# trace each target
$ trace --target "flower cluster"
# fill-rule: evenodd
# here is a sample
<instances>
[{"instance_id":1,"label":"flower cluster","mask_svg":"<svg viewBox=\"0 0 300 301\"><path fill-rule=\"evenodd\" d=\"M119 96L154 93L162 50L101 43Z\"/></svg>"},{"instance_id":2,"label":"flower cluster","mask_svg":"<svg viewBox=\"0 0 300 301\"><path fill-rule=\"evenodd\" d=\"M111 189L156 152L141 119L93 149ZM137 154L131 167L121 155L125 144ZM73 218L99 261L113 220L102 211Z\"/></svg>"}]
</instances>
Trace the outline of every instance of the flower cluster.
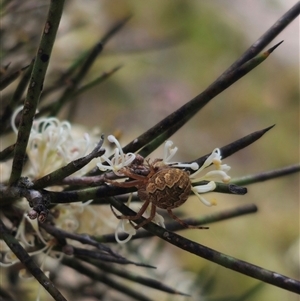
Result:
<instances>
[{"instance_id":1,"label":"flower cluster","mask_svg":"<svg viewBox=\"0 0 300 301\"><path fill-rule=\"evenodd\" d=\"M29 160L24 174L31 179L36 179L64 166L70 162L84 156L91 151L94 147L97 138L91 139L88 134L82 134L79 128L74 130L69 122L50 117L51 118L37 118L33 123L26 152ZM30 256L39 256L42 262L40 268L45 271L45 263L48 258L52 258L59 262L65 254L59 251L54 251L57 241L39 226L38 220L30 216L31 211L28 202L23 198L15 204L17 211L23 214L19 223L15 230L15 237ZM96 220L95 212L88 205L93 201L91 200L84 203L80 202L72 204L60 204L51 209L52 217L56 227L74 233L79 227L84 211L88 211L92 217L89 219L91 223L89 228L93 228ZM8 267L20 261L3 241L4 240L0 240L0 267ZM17 133L15 122L16 117L22 108L18 108L13 115L12 120L12 127L15 133ZM3 217L10 228L14 227L8 219ZM20 277L24 277L25 273L22 269L19 273ZM82 169L77 172L77 174L82 174L86 171ZM53 191L60 187L51 187Z\"/></svg>"},{"instance_id":2,"label":"flower cluster","mask_svg":"<svg viewBox=\"0 0 300 301\"><path fill-rule=\"evenodd\" d=\"M214 190L216 187L216 182L221 182L228 183L231 179L226 172L230 170L230 165L222 164L221 157L222 159L220 149L217 148L216 147L200 168L197 162L188 163L172 162L168 161L174 156L178 149L177 147L172 147L174 142L170 141L165 141L163 160L164 164L169 165L174 167L185 168L189 168L196 171L189 176L192 184L203 181L210 181L206 184L203 184L192 186L192 190L195 195L207 206L215 205L215 202L210 202L200 195ZM200 177L198 175L206 168L211 165L215 166L215 170L210 171Z\"/></svg>"},{"instance_id":3,"label":"flower cluster","mask_svg":"<svg viewBox=\"0 0 300 301\"><path fill-rule=\"evenodd\" d=\"M109 159L105 154L100 157L100 162L96 164L101 171L105 171L109 170L114 172L118 176L123 176L121 171L125 166L130 166L137 156L133 153L129 153L125 154L124 153L121 146L119 142L113 135L109 135L107 138L109 142L113 143L117 146L114 150L112 159ZM129 220L121 219L118 224L115 233L115 237L117 242L121 243L125 243L129 241L132 236L136 234L136 231ZM160 225L164 227L164 220L162 216L156 213L155 217L153 221ZM124 232L130 235L124 240L120 240L119 235L120 232ZM144 216L147 217L150 215L150 210L148 207ZM127 204L129 207L131 200L132 194L130 194ZM108 164L103 164L105 162Z\"/></svg>"},{"instance_id":4,"label":"flower cluster","mask_svg":"<svg viewBox=\"0 0 300 301\"><path fill-rule=\"evenodd\" d=\"M201 167L195 162L189 163L171 162L171 160L179 148L173 146L173 141L166 141L164 147L163 159L158 160L159 164L165 165L176 168L188 168L196 171L189 176L192 185L192 191L205 205L210 206L215 205L215 201L209 201L202 196L202 194L213 191L216 187L216 183L221 181L225 183L229 182L230 178L227 173L230 169L229 165L222 164L220 149L216 148L205 161ZM102 155L102 160L104 159L107 165L102 161L96 165L103 171L108 170L112 171L118 176L124 176L123 172L125 167L130 167L133 161L136 157L136 155L132 153L124 154L120 144L114 136L110 135L109 137L109 141L115 143L116 147L112 159ZM136 230L131 221L122 217L117 227L115 234L116 241L120 243L124 243L130 240L132 236L136 234ZM164 227L164 220L162 216L156 213L153 221L158 224ZM199 177L199 174L206 168L211 165L215 166L215 170L210 171ZM124 240L120 240L119 235L120 232L124 232L128 234L128 237ZM149 206L143 215L146 218L150 216L150 211ZM202 181L208 181L207 184L196 184ZM132 195L131 194L127 203L129 207Z\"/></svg>"},{"instance_id":5,"label":"flower cluster","mask_svg":"<svg viewBox=\"0 0 300 301\"><path fill-rule=\"evenodd\" d=\"M29 140L27 152L30 163L30 168L29 175L33 178L38 178L63 166L71 161L83 156L93 147L89 135L86 134L80 139L74 136L70 123L65 121L61 122L56 118L39 118L34 121ZM222 164L220 150L215 149L200 168L196 162L186 163L171 161L179 148L173 146L173 141L166 141L162 158L158 160L161 164L176 168L188 168L194 171L189 177L192 185L192 191L205 205L210 206L215 202L209 201L202 196L205 193L212 191L216 188L216 182L222 181L227 183L231 178L226 174L230 167ZM107 137L109 142L116 145L111 156L104 153L99 159L97 166L101 171L111 171L118 177L127 177L124 173L124 168L132 166L134 160L138 158L136 154L132 153L124 153L119 142L112 134ZM51 253L51 238L43 236L40 231L37 222L24 216L19 226L16 236L25 247L32 247L35 240L33 237L38 237L43 246L35 251ZM56 226L72 232L76 231L79 225L79 221L76 215L81 214L83 207L82 202L75 205L59 205L55 207L59 217L55 220ZM125 219L120 219L115 232L116 241L120 243L124 243L130 240L132 236L136 234L136 230L131 220ZM156 212L152 221L165 228L163 217ZM212 164L216 169L210 171L199 177L199 174ZM143 214L144 218L149 218L151 210L151 203ZM11 259L8 254L2 264L10 264L14 262L12 257ZM120 232L124 232L129 235L124 241L119 238ZM15 118L19 110L13 115L12 125L15 132L17 131L15 124ZM25 223L30 223L32 231L25 231ZM132 195L130 194L127 204L129 206L134 207L134 204L130 204ZM209 181L205 185L202 181ZM139 210L140 208L133 208Z\"/></svg>"},{"instance_id":6,"label":"flower cluster","mask_svg":"<svg viewBox=\"0 0 300 301\"><path fill-rule=\"evenodd\" d=\"M100 157L100 162L96 164L100 170L103 171L111 170L112 171L118 176L122 176L122 173L118 172L124 167L129 166L137 156L133 153L129 153L125 154L124 153L121 146L119 142L113 135L109 135L107 138L110 143L114 143L116 146L112 159L108 158L105 153ZM108 164L103 164L103 162L105 162Z\"/></svg>"},{"instance_id":7,"label":"flower cluster","mask_svg":"<svg viewBox=\"0 0 300 301\"><path fill-rule=\"evenodd\" d=\"M32 220L26 213L24 213L21 220L16 232L15 237L25 250L32 250L27 253L31 256L44 254L42 267L44 263L47 256L61 260L63 254L52 250L55 245L56 245L56 241L49 235L43 231L40 230L37 219ZM9 248L5 248L5 244L3 244L3 241L0 241L0 250L2 257L0 262L0 266L8 267L14 264L20 261ZM26 208L28 207L27 203L24 199L18 203L18 208L26 212ZM25 273L23 270L20 270L20 276Z\"/></svg>"},{"instance_id":8,"label":"flower cluster","mask_svg":"<svg viewBox=\"0 0 300 301\"><path fill-rule=\"evenodd\" d=\"M77 132L73 130L71 124L66 121L59 121L57 118L51 117L49 118L39 118L34 121L31 130L26 152L28 156L30 164L27 173L30 178L39 178L61 167L74 160L87 154L93 147L95 143L91 140L90 136L85 132L82 137L78 137ZM17 129L15 125L15 120L17 115L22 108L18 108L15 112L12 118L12 127L15 133L17 133Z\"/></svg>"}]
</instances>

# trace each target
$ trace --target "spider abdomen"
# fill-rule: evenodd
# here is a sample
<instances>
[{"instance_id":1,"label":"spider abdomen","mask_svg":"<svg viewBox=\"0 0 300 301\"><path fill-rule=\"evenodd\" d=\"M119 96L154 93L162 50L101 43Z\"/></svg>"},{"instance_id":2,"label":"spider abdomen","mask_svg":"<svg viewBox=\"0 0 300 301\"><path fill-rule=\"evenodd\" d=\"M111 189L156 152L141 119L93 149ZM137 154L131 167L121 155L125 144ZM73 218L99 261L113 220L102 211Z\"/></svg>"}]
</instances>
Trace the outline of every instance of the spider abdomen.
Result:
<instances>
[{"instance_id":1,"label":"spider abdomen","mask_svg":"<svg viewBox=\"0 0 300 301\"><path fill-rule=\"evenodd\" d=\"M149 199L153 204L162 209L172 209L178 207L184 203L188 198L190 194L191 190L191 183L187 172L177 168L164 168L154 174L149 180L147 184L145 189Z\"/></svg>"}]
</instances>

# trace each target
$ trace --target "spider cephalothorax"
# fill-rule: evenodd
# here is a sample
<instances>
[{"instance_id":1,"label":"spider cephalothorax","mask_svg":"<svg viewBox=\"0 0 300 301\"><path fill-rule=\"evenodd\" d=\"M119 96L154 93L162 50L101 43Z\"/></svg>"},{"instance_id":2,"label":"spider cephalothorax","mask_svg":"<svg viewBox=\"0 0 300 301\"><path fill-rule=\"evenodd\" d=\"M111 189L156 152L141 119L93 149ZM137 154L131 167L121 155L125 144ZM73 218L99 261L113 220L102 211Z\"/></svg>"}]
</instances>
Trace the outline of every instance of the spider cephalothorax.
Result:
<instances>
[{"instance_id":1,"label":"spider cephalothorax","mask_svg":"<svg viewBox=\"0 0 300 301\"><path fill-rule=\"evenodd\" d=\"M132 165L127 167L122 168L119 172L130 179L129 181L121 182L107 180L107 182L120 187L137 187L138 195L141 200L145 201L138 213L134 216L116 215L119 219L127 219L130 221L138 220L144 213L149 205L151 205L151 212L149 217L141 223L133 227L137 229L152 221L155 216L156 208L166 209L170 216L181 224L188 228L208 228L206 227L190 226L173 214L172 209L179 207L187 200L191 192L192 187L188 172L184 170L167 165L162 160L157 159L151 164L149 160L145 163L139 159L138 164L132 161Z\"/></svg>"}]
</instances>

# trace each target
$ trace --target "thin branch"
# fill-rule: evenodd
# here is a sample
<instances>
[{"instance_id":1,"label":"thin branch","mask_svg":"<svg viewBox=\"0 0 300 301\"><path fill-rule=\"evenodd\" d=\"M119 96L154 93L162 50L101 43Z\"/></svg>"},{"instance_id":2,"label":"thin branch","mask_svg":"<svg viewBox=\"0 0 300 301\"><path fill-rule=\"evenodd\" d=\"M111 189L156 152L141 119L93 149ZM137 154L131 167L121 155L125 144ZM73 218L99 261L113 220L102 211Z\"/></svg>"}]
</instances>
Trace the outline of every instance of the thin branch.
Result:
<instances>
[{"instance_id":1,"label":"thin branch","mask_svg":"<svg viewBox=\"0 0 300 301\"><path fill-rule=\"evenodd\" d=\"M14 110L19 104L20 106L20 101L28 85L33 68L34 63L34 59L32 61L28 68L21 79L11 99L5 108L3 113L0 119L0 122L1 134L4 134L9 127L11 118Z\"/></svg>"},{"instance_id":2,"label":"thin branch","mask_svg":"<svg viewBox=\"0 0 300 301\"><path fill-rule=\"evenodd\" d=\"M2 91L4 89L17 79L29 66L26 66L14 72L13 73L6 76L0 78L0 91Z\"/></svg>"},{"instance_id":3,"label":"thin branch","mask_svg":"<svg viewBox=\"0 0 300 301\"><path fill-rule=\"evenodd\" d=\"M278 169L269 171L262 172L257 174L244 176L234 179L231 180L231 182L236 184L239 185L247 185L259 182L261 182L288 175L300 172L300 165L298 164L294 164L296 165L293 165Z\"/></svg>"},{"instance_id":4,"label":"thin branch","mask_svg":"<svg viewBox=\"0 0 300 301\"><path fill-rule=\"evenodd\" d=\"M0 236L5 242L20 261L26 268L38 281L48 292L56 301L67 301L60 292L59 292L51 281L44 273L28 254L15 237L11 235L9 231L0 219Z\"/></svg>"},{"instance_id":5,"label":"thin branch","mask_svg":"<svg viewBox=\"0 0 300 301\"><path fill-rule=\"evenodd\" d=\"M63 94L57 102L53 105L49 114L51 116L56 116L60 110L70 99L76 92L79 85L88 72L98 56L102 51L103 47L110 38L123 27L130 18L130 16L123 19L115 24L95 46L90 50L77 74L71 80L71 85L67 87ZM41 111L45 112L46 108L44 107Z\"/></svg>"},{"instance_id":6,"label":"thin branch","mask_svg":"<svg viewBox=\"0 0 300 301\"><path fill-rule=\"evenodd\" d=\"M9 146L0 152L0 161L5 161L13 157L14 147L15 149L15 144L13 144Z\"/></svg>"},{"instance_id":7,"label":"thin branch","mask_svg":"<svg viewBox=\"0 0 300 301\"><path fill-rule=\"evenodd\" d=\"M14 152L14 156L10 178L9 182L11 185L17 182L17 180L21 177L28 141L34 117L43 87L45 75L47 70L52 50L62 14L64 4L64 0L59 1L51 1L46 22L37 52L30 81L27 95L25 100L24 107L19 127L17 140Z\"/></svg>"},{"instance_id":8,"label":"thin branch","mask_svg":"<svg viewBox=\"0 0 300 301\"><path fill-rule=\"evenodd\" d=\"M66 257L62 260L62 264L63 264L77 271L80 275L85 275L93 280L106 285L114 290L116 290L120 292L137 300L144 301L152 301L152 299L150 299L142 294L131 289L127 286L121 284L117 282L109 277L107 277L105 273L102 273L96 272L88 267L80 263L80 261L78 260L67 258Z\"/></svg>"},{"instance_id":9,"label":"thin branch","mask_svg":"<svg viewBox=\"0 0 300 301\"><path fill-rule=\"evenodd\" d=\"M100 140L96 147L93 149L91 153L85 156L75 160L71 162L65 166L41 178L36 180L34 183L33 187L34 189L38 189L43 188L47 186L50 186L62 180L66 177L70 175L79 170L89 163L92 160L102 155L106 151L103 149L101 149L104 140L104 136L102 135Z\"/></svg>"},{"instance_id":10,"label":"thin branch","mask_svg":"<svg viewBox=\"0 0 300 301\"><path fill-rule=\"evenodd\" d=\"M73 246L73 251L72 255L73 255L78 258L80 258L84 260L86 260L86 258L92 258L98 260L100 260L106 262L116 263L125 265L130 264L137 266L155 269L157 268L155 267L147 264L134 262L134 261L127 260L126 258L119 256L117 257L102 253L97 250L92 250L76 247Z\"/></svg>"},{"instance_id":11,"label":"thin branch","mask_svg":"<svg viewBox=\"0 0 300 301\"><path fill-rule=\"evenodd\" d=\"M123 270L119 269L112 265L108 265L102 262L96 261L90 258L86 258L85 261L93 265L102 271L103 271L107 274L112 274L134 282L139 284L165 292L172 294L186 296L190 296L190 295L180 292L163 284L162 282L155 279L140 276L135 274L130 271Z\"/></svg>"},{"instance_id":12,"label":"thin branch","mask_svg":"<svg viewBox=\"0 0 300 301\"><path fill-rule=\"evenodd\" d=\"M273 24L258 40L250 46L250 48L245 51L243 55L228 68L221 76L223 76L228 73L255 56L261 51L283 30L295 19L297 18L300 13L300 1L299 1L289 10Z\"/></svg>"},{"instance_id":13,"label":"thin branch","mask_svg":"<svg viewBox=\"0 0 300 301\"><path fill-rule=\"evenodd\" d=\"M102 52L103 48L103 44L100 42L95 45L89 54L83 65L81 67L76 76L71 79L71 85L67 86L63 94L53 106L51 103L52 107L52 108L49 114L47 115L51 116L55 116L59 113L61 109L67 102L75 92L80 83L86 75L89 70L97 57ZM43 111L44 109L40 110Z\"/></svg>"},{"instance_id":14,"label":"thin branch","mask_svg":"<svg viewBox=\"0 0 300 301\"><path fill-rule=\"evenodd\" d=\"M178 234L171 232L152 223L148 223L143 228L155 235L175 246L181 249L213 262L222 266L254 278L281 288L293 292L300 294L300 282L296 280L274 272L265 269L247 262L240 260L197 243L178 235ZM135 215L136 213L115 198L110 198L111 205L113 206L124 215ZM143 218L134 221L138 224L143 221Z\"/></svg>"},{"instance_id":15,"label":"thin branch","mask_svg":"<svg viewBox=\"0 0 300 301\"><path fill-rule=\"evenodd\" d=\"M48 233L57 238L69 239L77 241L83 244L86 244L95 247L100 250L109 254L116 257L120 256L114 252L108 247L102 244L95 240L87 234L83 234L71 233L67 231L61 229L49 224L50 223L40 223L39 226L47 231Z\"/></svg>"},{"instance_id":16,"label":"thin branch","mask_svg":"<svg viewBox=\"0 0 300 301\"><path fill-rule=\"evenodd\" d=\"M239 151L240 150L245 148L253 143L259 139L266 133L276 125L272 125L264 129L256 131L243 137L220 148L222 159L224 159ZM199 158L190 162L197 162L201 167L203 164L210 154L206 154L206 155ZM191 174L194 171L190 169Z\"/></svg>"},{"instance_id":17,"label":"thin branch","mask_svg":"<svg viewBox=\"0 0 300 301\"><path fill-rule=\"evenodd\" d=\"M224 77L220 77L206 89L201 93L177 110L172 113L147 131L131 142L123 148L124 153L137 151L160 135L167 131L170 127L174 127L178 123L181 127L211 100L217 95L222 92L234 83L252 70L264 61L274 50L281 42L280 42L268 50L235 69ZM177 130L179 126L174 128Z\"/></svg>"},{"instance_id":18,"label":"thin branch","mask_svg":"<svg viewBox=\"0 0 300 301\"><path fill-rule=\"evenodd\" d=\"M79 88L78 88L74 94L74 96L78 96L86 91L108 79L110 77L116 72L121 69L122 66L117 66L112 69L108 71L104 72L99 76L95 79Z\"/></svg>"},{"instance_id":19,"label":"thin branch","mask_svg":"<svg viewBox=\"0 0 300 301\"><path fill-rule=\"evenodd\" d=\"M217 222L248 214L257 212L257 206L253 204L248 204L243 206L242 206L231 209L221 211L217 213L213 213L209 215L202 216L198 218L194 218L182 219L187 224L195 226L199 226L206 225ZM115 235L114 233L95 237L93 238L96 240L103 243L116 243ZM186 230L186 228L174 220L173 222L166 223L166 229L173 232L177 231ZM144 230L139 230L131 239L131 240L143 238L147 238L155 236L154 234ZM118 236L121 241L126 239L129 235L125 233L120 233Z\"/></svg>"}]
</instances>

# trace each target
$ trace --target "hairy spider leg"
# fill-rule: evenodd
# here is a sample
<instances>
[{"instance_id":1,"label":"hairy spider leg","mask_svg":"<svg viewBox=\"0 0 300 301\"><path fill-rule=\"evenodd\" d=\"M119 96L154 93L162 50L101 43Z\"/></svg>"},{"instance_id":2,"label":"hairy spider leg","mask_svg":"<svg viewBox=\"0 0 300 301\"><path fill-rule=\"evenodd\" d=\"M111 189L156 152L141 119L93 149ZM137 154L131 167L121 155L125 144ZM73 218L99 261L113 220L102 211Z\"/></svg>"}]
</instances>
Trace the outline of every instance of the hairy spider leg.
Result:
<instances>
[{"instance_id":1,"label":"hairy spider leg","mask_svg":"<svg viewBox=\"0 0 300 301\"><path fill-rule=\"evenodd\" d=\"M149 200L146 200L140 209L136 214L137 215L127 215L129 216L123 215L117 215L114 210L112 206L113 205L110 205L111 209L114 214L118 219L122 219L135 220L141 218L144 213L146 210L150 202Z\"/></svg>"},{"instance_id":2,"label":"hairy spider leg","mask_svg":"<svg viewBox=\"0 0 300 301\"><path fill-rule=\"evenodd\" d=\"M197 226L190 225L186 223L182 220L180 219L173 213L171 209L167 209L168 214L175 220L179 223L186 228L195 229L209 229L209 227Z\"/></svg>"},{"instance_id":3,"label":"hairy spider leg","mask_svg":"<svg viewBox=\"0 0 300 301\"><path fill-rule=\"evenodd\" d=\"M144 220L144 221L139 224L135 225L132 224L131 221L137 220L137 219L141 218L144 213L149 205L150 201L148 200L146 200L138 212L134 216L132 215L127 216L125 215L117 215L112 206L111 204L110 206L112 211L115 216L119 219L128 219L134 228L137 229L138 229L149 223L154 219L156 211L156 207L154 204L150 204L152 205L151 207L150 216Z\"/></svg>"},{"instance_id":4,"label":"hairy spider leg","mask_svg":"<svg viewBox=\"0 0 300 301\"><path fill-rule=\"evenodd\" d=\"M122 182L114 181L116 180L105 179L105 182L107 182L114 185L115 186L128 188L132 187L136 187L138 188L141 186L145 185L146 181L147 183L148 178L147 176L143 176L141 175L135 174L125 169L120 170L120 172L124 174L126 176L134 180Z\"/></svg>"},{"instance_id":5,"label":"hairy spider leg","mask_svg":"<svg viewBox=\"0 0 300 301\"><path fill-rule=\"evenodd\" d=\"M141 183L140 180L134 180L126 182L120 182L108 179L105 179L105 182L109 183L115 186L126 188L137 187L135 186L140 186Z\"/></svg>"},{"instance_id":6,"label":"hairy spider leg","mask_svg":"<svg viewBox=\"0 0 300 301\"><path fill-rule=\"evenodd\" d=\"M144 220L144 221L139 224L133 227L136 229L138 229L144 226L149 223L154 219L156 212L156 206L152 203L151 202L151 207L150 216Z\"/></svg>"}]
</instances>

